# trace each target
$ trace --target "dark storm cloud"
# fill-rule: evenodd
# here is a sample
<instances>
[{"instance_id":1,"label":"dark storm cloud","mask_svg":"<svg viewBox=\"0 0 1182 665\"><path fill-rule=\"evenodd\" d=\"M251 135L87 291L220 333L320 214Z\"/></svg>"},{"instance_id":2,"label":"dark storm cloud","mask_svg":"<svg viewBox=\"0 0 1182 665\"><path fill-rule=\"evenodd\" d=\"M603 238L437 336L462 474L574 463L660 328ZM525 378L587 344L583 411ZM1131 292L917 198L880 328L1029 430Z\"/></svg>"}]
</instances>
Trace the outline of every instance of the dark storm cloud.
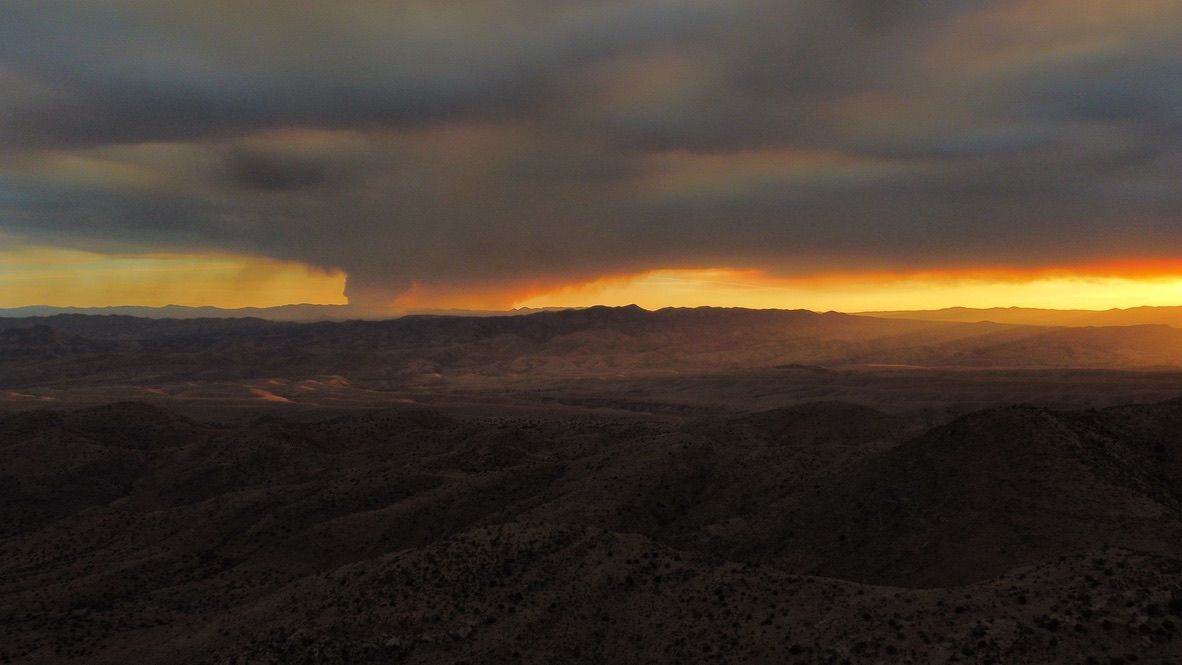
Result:
<instances>
[{"instance_id":1,"label":"dark storm cloud","mask_svg":"<svg viewBox=\"0 0 1182 665\"><path fill-rule=\"evenodd\" d=\"M1161 257L1182 239L1182 193L1174 180L1182 163L1182 11L1174 3L1043 0L882 1L762 0L531 0L403 2L58 2L8 0L0 36L0 230L62 244L231 250L294 259L348 271L351 298L384 301L417 283L448 285L571 279L659 267L739 266L789 273L831 269L1059 264L1119 257Z\"/></svg>"},{"instance_id":2,"label":"dark storm cloud","mask_svg":"<svg viewBox=\"0 0 1182 665\"><path fill-rule=\"evenodd\" d=\"M226 178L232 184L250 189L271 190L286 190L310 188L328 184L330 177L330 165L315 158L283 155L279 153L241 148L234 148L227 152L224 161Z\"/></svg>"},{"instance_id":3,"label":"dark storm cloud","mask_svg":"<svg viewBox=\"0 0 1182 665\"><path fill-rule=\"evenodd\" d=\"M542 101L567 68L620 52L659 47L698 35L720 16L717 4L689 1L550 3L519 0L485 3L350 0L343 2L295 3L269 1L157 2L122 0L101 3L10 0L0 27L0 58L33 76L61 86L59 98L11 110L7 140L54 144L186 138L288 124L344 127L428 123L463 117L521 113Z\"/></svg>"}]
</instances>

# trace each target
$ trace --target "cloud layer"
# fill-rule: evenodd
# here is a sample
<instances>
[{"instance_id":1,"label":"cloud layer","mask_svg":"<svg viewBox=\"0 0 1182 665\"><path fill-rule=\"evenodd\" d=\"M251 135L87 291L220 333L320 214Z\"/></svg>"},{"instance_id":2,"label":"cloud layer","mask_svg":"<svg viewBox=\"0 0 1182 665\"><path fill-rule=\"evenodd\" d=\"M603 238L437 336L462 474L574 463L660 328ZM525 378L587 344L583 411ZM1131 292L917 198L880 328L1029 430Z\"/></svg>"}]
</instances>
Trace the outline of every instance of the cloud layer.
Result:
<instances>
[{"instance_id":1,"label":"cloud layer","mask_svg":"<svg viewBox=\"0 0 1182 665\"><path fill-rule=\"evenodd\" d=\"M839 271L1057 265L1111 260L1177 258L1182 231L1182 6L1171 0L960 0L938 3L898 0L485 0L282 2L272 0L136 1L7 0L0 32L0 233L38 243L89 250L238 252L344 270L355 303L388 303L413 288L493 291L666 268L750 268L787 276Z\"/></svg>"}]
</instances>

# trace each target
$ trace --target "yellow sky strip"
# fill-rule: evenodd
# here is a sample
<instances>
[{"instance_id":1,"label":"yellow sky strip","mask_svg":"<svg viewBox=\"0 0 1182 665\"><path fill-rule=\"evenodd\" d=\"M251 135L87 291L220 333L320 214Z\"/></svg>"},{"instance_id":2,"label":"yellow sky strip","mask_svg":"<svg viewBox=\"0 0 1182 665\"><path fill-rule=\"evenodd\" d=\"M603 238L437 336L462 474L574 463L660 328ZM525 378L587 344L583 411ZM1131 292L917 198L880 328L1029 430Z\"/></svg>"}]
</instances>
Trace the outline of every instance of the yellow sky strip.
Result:
<instances>
[{"instance_id":1,"label":"yellow sky strip","mask_svg":"<svg viewBox=\"0 0 1182 665\"><path fill-rule=\"evenodd\" d=\"M298 263L264 258L215 254L163 254L114 256L81 251L33 247L0 250L0 307L39 305L94 307L126 305L157 306L172 304L197 306L211 305L229 308L274 306L293 303L344 304L344 273L326 272Z\"/></svg>"},{"instance_id":2,"label":"yellow sky strip","mask_svg":"<svg viewBox=\"0 0 1182 665\"><path fill-rule=\"evenodd\" d=\"M761 308L798 308L847 311L929 309L958 306L983 308L1013 306L1064 309L1102 309L1150 305L1182 305L1182 275L1144 276L1071 275L1035 276L1027 278L999 277L964 277L935 275L899 276L849 276L809 279L773 279L754 271L720 270L661 270L630 277L602 280L587 284L565 287L519 299L514 306L535 307L550 305L581 306L596 304L620 305L634 303L650 309L668 306L727 306Z\"/></svg>"}]
</instances>

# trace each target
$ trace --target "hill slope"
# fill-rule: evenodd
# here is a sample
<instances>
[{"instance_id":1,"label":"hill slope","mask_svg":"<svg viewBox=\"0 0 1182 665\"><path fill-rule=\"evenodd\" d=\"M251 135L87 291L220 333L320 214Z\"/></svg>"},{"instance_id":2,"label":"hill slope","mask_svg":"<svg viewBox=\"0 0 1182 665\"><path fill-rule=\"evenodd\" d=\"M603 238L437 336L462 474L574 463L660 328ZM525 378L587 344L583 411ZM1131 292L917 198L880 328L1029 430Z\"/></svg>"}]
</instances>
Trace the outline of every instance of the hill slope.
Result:
<instances>
[{"instance_id":1,"label":"hill slope","mask_svg":"<svg viewBox=\"0 0 1182 665\"><path fill-rule=\"evenodd\" d=\"M1182 613L1179 402L1070 413L1020 407L974 413L925 432L919 422L853 405L821 403L738 416L706 415L690 422L592 419L455 419L420 410L392 410L309 423L269 418L235 426L194 422L139 403L68 412L36 411L0 418L0 504L6 507L0 549L0 658L23 663L162 661L405 662L831 662L1062 662L1182 656L1176 629Z\"/></svg>"}]
</instances>

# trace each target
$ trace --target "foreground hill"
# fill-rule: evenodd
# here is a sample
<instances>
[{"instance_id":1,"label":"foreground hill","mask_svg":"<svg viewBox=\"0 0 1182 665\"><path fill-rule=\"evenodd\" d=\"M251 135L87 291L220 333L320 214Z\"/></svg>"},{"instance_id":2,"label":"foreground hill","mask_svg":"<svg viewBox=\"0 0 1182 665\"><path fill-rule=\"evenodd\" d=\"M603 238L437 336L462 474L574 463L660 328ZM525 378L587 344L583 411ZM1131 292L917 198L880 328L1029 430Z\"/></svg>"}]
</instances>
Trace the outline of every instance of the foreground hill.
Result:
<instances>
[{"instance_id":1,"label":"foreground hill","mask_svg":"<svg viewBox=\"0 0 1182 665\"><path fill-rule=\"evenodd\" d=\"M1123 429L1123 412L1064 414L1027 407L1012 407L968 415L859 464L843 475L844 482L824 489L792 517L792 528L805 545L793 544L784 551L798 565L828 575L883 583L934 586L961 584L1059 554L1115 542L1140 550L1172 551L1181 540L1182 476L1178 470L1176 435L1154 436ZM1182 410L1174 404L1159 406L1152 419L1158 422L1174 422Z\"/></svg>"},{"instance_id":2,"label":"foreground hill","mask_svg":"<svg viewBox=\"0 0 1182 665\"><path fill-rule=\"evenodd\" d=\"M1020 407L976 412L930 429L920 421L843 403L817 403L742 415L708 414L681 420L578 418L453 418L423 410L389 410L312 422L267 418L240 425L201 423L134 402L72 412L33 411L0 417L0 660L24 663L209 662L489 663L498 662L1089 662L1172 661L1181 657L1182 585L1182 403L1073 412Z\"/></svg>"}]
</instances>

